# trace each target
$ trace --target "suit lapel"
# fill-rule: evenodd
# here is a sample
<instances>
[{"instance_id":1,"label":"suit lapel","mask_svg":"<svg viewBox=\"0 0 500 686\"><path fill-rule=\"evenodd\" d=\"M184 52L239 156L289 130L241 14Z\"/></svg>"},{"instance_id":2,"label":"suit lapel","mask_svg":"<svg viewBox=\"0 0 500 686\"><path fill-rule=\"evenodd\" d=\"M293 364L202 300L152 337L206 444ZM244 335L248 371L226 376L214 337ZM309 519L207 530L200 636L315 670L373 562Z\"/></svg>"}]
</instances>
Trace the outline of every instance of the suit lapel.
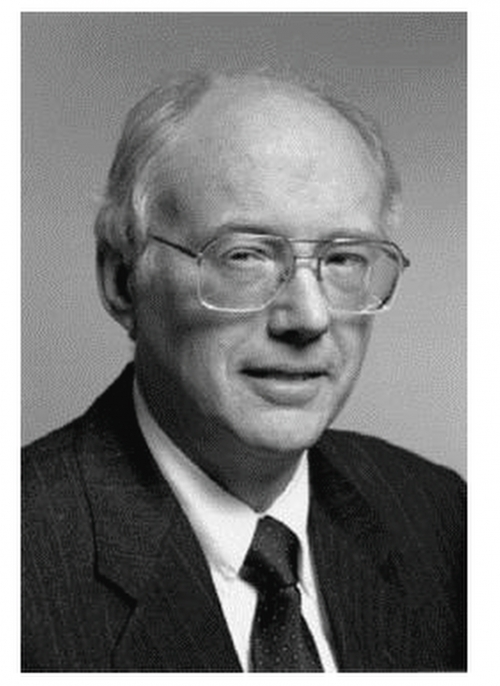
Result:
<instances>
[{"instance_id":1,"label":"suit lapel","mask_svg":"<svg viewBox=\"0 0 500 686\"><path fill-rule=\"evenodd\" d=\"M368 475L357 474L357 457L353 454L341 454L330 434L324 437L310 453L312 495L309 522L309 532L318 579L330 625L333 647L338 667L343 671L391 671L406 664L410 670L412 662L418 659L414 647L421 645L421 640L413 641L411 637L419 613L424 606L431 607L437 592L432 579L421 572L416 575L412 564L403 556L407 540L403 537L397 538L379 512L384 509L373 505L373 493L365 496L363 479ZM377 485L377 476L369 474L366 482ZM418 565L422 571L426 565Z\"/></svg>"},{"instance_id":2,"label":"suit lapel","mask_svg":"<svg viewBox=\"0 0 500 686\"><path fill-rule=\"evenodd\" d=\"M178 672L241 671L205 561L190 528L183 516L179 516L172 524L152 573L139 596L136 608L120 642L117 646L114 657L116 668L123 671L161 671L166 669Z\"/></svg>"},{"instance_id":3,"label":"suit lapel","mask_svg":"<svg viewBox=\"0 0 500 686\"><path fill-rule=\"evenodd\" d=\"M94 523L97 574L123 598L124 593L131 610L127 622L117 633L118 637L113 654L113 669L120 671L241 671L204 556L189 523L151 456L137 425L132 403L131 370L127 371L88 413L89 422L80 451L82 472Z\"/></svg>"}]
</instances>

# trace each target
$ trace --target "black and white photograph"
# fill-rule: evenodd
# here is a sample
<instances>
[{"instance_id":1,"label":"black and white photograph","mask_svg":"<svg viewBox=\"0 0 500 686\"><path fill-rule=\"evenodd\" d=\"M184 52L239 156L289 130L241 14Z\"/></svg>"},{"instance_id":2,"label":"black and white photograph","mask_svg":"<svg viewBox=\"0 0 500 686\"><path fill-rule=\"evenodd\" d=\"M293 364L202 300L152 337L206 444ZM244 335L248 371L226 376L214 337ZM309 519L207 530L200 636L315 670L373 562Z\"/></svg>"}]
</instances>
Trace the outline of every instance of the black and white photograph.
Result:
<instances>
[{"instance_id":1,"label":"black and white photograph","mask_svg":"<svg viewBox=\"0 0 500 686\"><path fill-rule=\"evenodd\" d=\"M467 13L462 11L356 12L25 12L21 13L21 442L20 671L27 673L285 673L292 672L435 673L467 671L467 349L467 189L466 185Z\"/></svg>"}]
</instances>

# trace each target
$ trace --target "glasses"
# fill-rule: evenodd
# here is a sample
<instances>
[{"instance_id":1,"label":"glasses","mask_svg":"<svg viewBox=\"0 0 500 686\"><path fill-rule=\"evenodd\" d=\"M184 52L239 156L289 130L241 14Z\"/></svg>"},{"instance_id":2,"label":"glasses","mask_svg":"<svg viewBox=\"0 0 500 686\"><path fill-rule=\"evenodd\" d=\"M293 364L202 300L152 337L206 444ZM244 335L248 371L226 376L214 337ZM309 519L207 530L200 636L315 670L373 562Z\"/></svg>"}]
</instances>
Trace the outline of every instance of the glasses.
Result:
<instances>
[{"instance_id":1,"label":"glasses","mask_svg":"<svg viewBox=\"0 0 500 686\"><path fill-rule=\"evenodd\" d=\"M161 236L150 234L150 238L175 249L198 261L198 297L203 306L212 310L240 313L261 311L271 304L293 278L299 263L313 261L313 270L332 313L358 315L375 313L389 309L393 301L401 275L410 263L396 243L376 238L364 238L342 235L326 240L291 239L269 234L229 233L212 239L198 252L170 241ZM303 254L304 250L311 252L313 246L315 254Z\"/></svg>"}]
</instances>

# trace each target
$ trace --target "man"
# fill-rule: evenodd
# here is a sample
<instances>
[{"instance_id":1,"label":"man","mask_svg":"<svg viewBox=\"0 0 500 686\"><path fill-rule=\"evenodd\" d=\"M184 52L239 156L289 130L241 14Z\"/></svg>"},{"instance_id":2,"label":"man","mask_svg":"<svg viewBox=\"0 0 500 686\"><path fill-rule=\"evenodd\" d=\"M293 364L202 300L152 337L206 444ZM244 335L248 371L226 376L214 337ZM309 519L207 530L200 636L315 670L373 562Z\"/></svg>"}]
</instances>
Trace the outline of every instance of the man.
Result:
<instances>
[{"instance_id":1,"label":"man","mask_svg":"<svg viewBox=\"0 0 500 686\"><path fill-rule=\"evenodd\" d=\"M106 196L96 222L98 278L104 305L135 341L134 362L81 419L28 447L24 458L23 669L27 671L449 671L465 669L463 483L454 473L378 439L327 430L351 392L363 361L375 313L388 307L408 260L390 238L398 220L400 185L374 123L357 110L313 88L264 76L193 76L171 82L147 97L130 112L110 172Z\"/></svg>"}]
</instances>

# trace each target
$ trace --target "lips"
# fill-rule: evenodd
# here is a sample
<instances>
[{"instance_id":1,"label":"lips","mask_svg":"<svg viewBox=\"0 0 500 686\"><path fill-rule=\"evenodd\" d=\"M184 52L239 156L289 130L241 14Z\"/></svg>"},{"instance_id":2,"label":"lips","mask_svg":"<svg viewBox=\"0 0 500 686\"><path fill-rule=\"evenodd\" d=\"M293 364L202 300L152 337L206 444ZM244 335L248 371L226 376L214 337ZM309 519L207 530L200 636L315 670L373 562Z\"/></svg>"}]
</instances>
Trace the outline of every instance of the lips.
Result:
<instances>
[{"instance_id":1,"label":"lips","mask_svg":"<svg viewBox=\"0 0 500 686\"><path fill-rule=\"evenodd\" d=\"M303 406L312 401L320 391L324 380L328 375L326 369L314 367L273 365L269 366L249 366L242 370L249 386L260 398L275 405L288 406Z\"/></svg>"},{"instance_id":2,"label":"lips","mask_svg":"<svg viewBox=\"0 0 500 686\"><path fill-rule=\"evenodd\" d=\"M243 370L245 374L257 379L280 379L286 381L314 379L324 375L326 372L318 370L298 370L278 368L250 368Z\"/></svg>"}]
</instances>

